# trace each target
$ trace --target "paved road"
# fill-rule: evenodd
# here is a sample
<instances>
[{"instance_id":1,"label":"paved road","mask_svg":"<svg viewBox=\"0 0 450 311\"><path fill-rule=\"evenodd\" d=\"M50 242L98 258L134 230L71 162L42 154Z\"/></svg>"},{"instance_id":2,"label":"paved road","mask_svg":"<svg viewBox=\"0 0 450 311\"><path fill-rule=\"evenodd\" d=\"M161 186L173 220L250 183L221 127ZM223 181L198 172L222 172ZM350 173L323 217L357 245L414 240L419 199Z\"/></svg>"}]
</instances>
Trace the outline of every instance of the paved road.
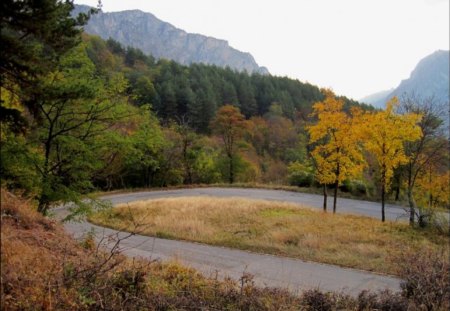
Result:
<instances>
[{"instance_id":1,"label":"paved road","mask_svg":"<svg viewBox=\"0 0 450 311\"><path fill-rule=\"evenodd\" d=\"M269 255L258 254L237 250L194 243L161 239L138 235L134 235L122 241L120 245L124 252L130 256L136 256L164 260L175 259L186 265L193 267L207 275L214 275L218 273L220 277L228 276L237 279L245 272L253 274L258 285L264 285L288 288L294 292L309 288L319 288L325 290L344 290L354 296L364 289L377 290L388 288L392 290L399 290L399 279L346 268ZM141 200L165 197L190 196L204 195L226 197L244 197L258 199L285 201L321 208L321 196L272 190L228 188L200 188L198 189L186 189L119 194L104 196L103 199L108 199L114 204L124 203ZM378 217L377 213L379 209L378 204L362 201L341 199L339 210L348 213L355 213ZM65 225L68 232L78 237L94 228L98 238L118 234L121 238L127 234L104 228L84 222L82 223L69 223ZM388 206L388 218L395 219L404 211L396 207ZM64 209L58 212L63 213Z\"/></svg>"}]
</instances>

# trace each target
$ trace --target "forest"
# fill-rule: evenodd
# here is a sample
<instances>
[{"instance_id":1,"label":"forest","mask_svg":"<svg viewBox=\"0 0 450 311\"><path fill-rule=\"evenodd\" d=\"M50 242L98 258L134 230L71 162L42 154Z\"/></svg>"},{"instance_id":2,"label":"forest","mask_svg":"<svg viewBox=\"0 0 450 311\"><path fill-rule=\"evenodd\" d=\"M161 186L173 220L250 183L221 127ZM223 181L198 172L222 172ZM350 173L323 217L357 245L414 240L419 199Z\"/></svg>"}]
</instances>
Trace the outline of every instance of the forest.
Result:
<instances>
[{"instance_id":1,"label":"forest","mask_svg":"<svg viewBox=\"0 0 450 311\"><path fill-rule=\"evenodd\" d=\"M106 40L83 33L80 28L95 11L70 19L70 8L62 7L52 19L12 25L2 33L2 40L8 47L2 55L1 88L1 165L2 187L20 190L36 199L39 211L45 215L54 204L73 201L83 206L81 198L88 193L115 189L227 183L289 185L324 194L324 207L326 211L327 188L333 191L335 212L337 195L348 195L374 200L407 202L411 209L410 221L425 224L435 208L448 208L449 203L445 188L448 183L448 142L442 128L438 113L443 106L435 101L412 96L391 100L384 111L335 95L332 91L285 77L255 74L201 64L183 66L166 59L156 59L135 48L123 46L112 39ZM17 33L29 33L23 39ZM28 16L15 16L24 20Z\"/></svg>"}]
</instances>

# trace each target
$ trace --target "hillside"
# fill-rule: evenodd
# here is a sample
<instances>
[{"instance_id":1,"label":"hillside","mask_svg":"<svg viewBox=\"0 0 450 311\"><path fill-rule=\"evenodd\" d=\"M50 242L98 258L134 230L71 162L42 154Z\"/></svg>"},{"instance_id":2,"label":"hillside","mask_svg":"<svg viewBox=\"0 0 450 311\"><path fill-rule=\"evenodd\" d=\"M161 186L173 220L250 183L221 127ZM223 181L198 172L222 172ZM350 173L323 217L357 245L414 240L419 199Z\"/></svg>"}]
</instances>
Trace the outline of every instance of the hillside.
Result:
<instances>
[{"instance_id":1,"label":"hillside","mask_svg":"<svg viewBox=\"0 0 450 311\"><path fill-rule=\"evenodd\" d=\"M267 69L258 65L251 54L240 51L230 46L227 41L198 34L189 33L157 18L153 14L135 10L108 13L100 12L92 17L84 28L85 32L99 36L105 39L112 38L125 46L130 46L141 49L144 53L152 55L158 59L165 58L187 65L194 63L199 63L215 65L253 73L269 74ZM74 15L81 11L85 11L90 7L77 5L74 11Z\"/></svg>"}]
</instances>

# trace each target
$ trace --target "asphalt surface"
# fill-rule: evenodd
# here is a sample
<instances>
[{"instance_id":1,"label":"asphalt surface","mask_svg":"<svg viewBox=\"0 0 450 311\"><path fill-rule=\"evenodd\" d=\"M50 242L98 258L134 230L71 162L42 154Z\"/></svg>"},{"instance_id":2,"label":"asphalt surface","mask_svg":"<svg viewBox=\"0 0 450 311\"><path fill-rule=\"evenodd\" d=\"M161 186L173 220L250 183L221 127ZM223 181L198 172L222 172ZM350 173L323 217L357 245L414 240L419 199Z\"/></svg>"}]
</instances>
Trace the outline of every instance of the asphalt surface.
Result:
<instances>
[{"instance_id":1,"label":"asphalt surface","mask_svg":"<svg viewBox=\"0 0 450 311\"><path fill-rule=\"evenodd\" d=\"M198 270L207 276L231 277L238 280L245 272L254 275L254 280L257 285L287 288L294 292L312 288L317 288L327 291L344 291L352 295L356 295L364 289L374 291L386 289L399 290L400 279L358 270L282 257L254 253L221 247L216 247L195 243L162 239L144 236L136 234L128 237L120 242L121 251L130 256L148 258L152 260L174 260ZM153 199L165 197L198 196L235 197L281 201L285 201L318 208L322 208L322 196L316 195L273 190L230 188L198 188L161 191L153 191L108 195L101 197L105 200L110 200L113 205L141 200ZM122 238L129 234L101 227L86 222L76 223L65 223L66 230L77 238L94 229L98 241L102 240L110 247L115 240L109 237ZM346 199L338 199L338 213L358 214L380 218L380 207L378 203ZM387 218L393 220L404 219L405 211L399 207L388 205L386 212ZM64 213L64 208L57 211L60 215Z\"/></svg>"}]
</instances>

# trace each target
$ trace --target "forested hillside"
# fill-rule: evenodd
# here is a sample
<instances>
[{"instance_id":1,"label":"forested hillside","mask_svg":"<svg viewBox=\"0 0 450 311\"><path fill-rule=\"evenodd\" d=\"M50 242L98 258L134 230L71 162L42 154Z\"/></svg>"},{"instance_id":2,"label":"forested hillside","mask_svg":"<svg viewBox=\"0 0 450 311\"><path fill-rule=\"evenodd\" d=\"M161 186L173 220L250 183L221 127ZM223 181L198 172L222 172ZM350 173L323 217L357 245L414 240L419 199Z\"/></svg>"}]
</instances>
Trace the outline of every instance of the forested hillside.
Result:
<instances>
[{"instance_id":1,"label":"forested hillside","mask_svg":"<svg viewBox=\"0 0 450 311\"><path fill-rule=\"evenodd\" d=\"M140 50L130 47L125 48L117 42L110 39L105 42L99 38L85 35L85 40L87 44L88 54L92 60L100 70L123 72L129 82L129 94L133 96L133 103L138 106L145 104L151 104L158 117L164 121L184 118L194 130L204 133L209 132L209 124L217 109L221 106L228 104L238 107L246 118L257 116L262 116L269 111L271 105L279 105L280 111L283 116L292 120L300 118L307 120L313 102L323 99L323 95L318 87L287 78L256 74L251 75L227 68L198 64L194 64L190 66L182 66L173 61L163 60L156 61L151 55L147 56ZM357 102L346 100L348 105L357 105Z\"/></svg>"}]
</instances>

